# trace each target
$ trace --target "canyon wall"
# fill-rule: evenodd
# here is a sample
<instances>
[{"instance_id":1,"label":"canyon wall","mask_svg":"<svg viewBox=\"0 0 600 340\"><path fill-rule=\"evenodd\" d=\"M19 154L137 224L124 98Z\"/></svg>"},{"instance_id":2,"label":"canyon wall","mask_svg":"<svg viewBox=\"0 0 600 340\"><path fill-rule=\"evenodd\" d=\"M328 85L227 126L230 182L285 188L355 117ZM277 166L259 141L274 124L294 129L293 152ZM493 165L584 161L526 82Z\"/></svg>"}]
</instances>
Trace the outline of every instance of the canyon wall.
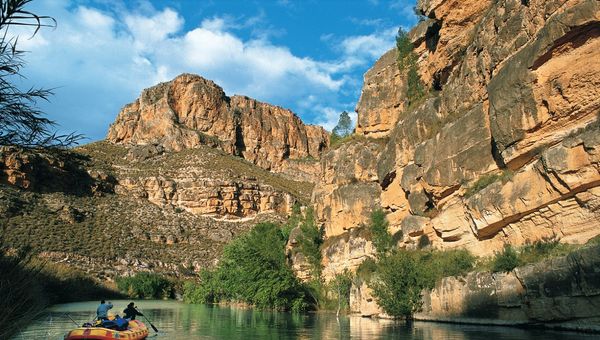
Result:
<instances>
[{"instance_id":1,"label":"canyon wall","mask_svg":"<svg viewBox=\"0 0 600 340\"><path fill-rule=\"evenodd\" d=\"M157 144L171 151L194 148L200 145L207 145L221 149L229 154L241 157L267 170L286 174L295 179L313 181L318 172L318 160L329 142L329 135L322 127L306 125L291 111L280 107L268 104L243 96L228 97L220 86L197 75L183 74L170 81L145 89L137 100L123 108L110 128L106 139L113 143L129 145L140 145Z\"/></svg>"},{"instance_id":2,"label":"canyon wall","mask_svg":"<svg viewBox=\"0 0 600 340\"><path fill-rule=\"evenodd\" d=\"M600 302L600 273L597 269L600 264L600 246L596 245L583 248L567 256L550 259L534 264L526 265L505 273L473 272L463 277L448 277L443 279L431 290L424 290L422 310L414 315L415 319L449 322L504 325L543 325L550 328L599 331L600 311L597 307ZM350 296L351 310L364 316L388 317L377 305L368 286L364 284L354 285Z\"/></svg>"},{"instance_id":3,"label":"canyon wall","mask_svg":"<svg viewBox=\"0 0 600 340\"><path fill-rule=\"evenodd\" d=\"M398 70L396 49L389 50L366 74L358 111L357 137L321 158L322 175L313 195L313 202L319 219L324 226L327 247L323 250L326 280L346 269L354 270L365 258L375 256L368 233L355 230L367 227L372 209L381 208L388 214L389 227L399 246L414 249L424 245L440 249L465 248L478 256L490 256L508 243L516 246L542 239L555 238L571 243L583 243L600 233L600 4L594 0L498 1L420 0L417 6L424 18L408 35L415 48L419 73L428 90L423 99L407 99L407 74Z\"/></svg>"}]
</instances>

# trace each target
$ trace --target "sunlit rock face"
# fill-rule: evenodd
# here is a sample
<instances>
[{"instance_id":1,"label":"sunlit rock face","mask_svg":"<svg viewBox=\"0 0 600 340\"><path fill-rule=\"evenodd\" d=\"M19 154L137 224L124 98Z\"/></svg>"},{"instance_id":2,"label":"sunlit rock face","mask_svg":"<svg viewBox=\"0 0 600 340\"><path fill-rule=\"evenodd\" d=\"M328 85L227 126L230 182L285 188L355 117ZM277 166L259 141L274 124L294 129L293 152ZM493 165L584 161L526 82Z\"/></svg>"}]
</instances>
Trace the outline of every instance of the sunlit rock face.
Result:
<instances>
[{"instance_id":1,"label":"sunlit rock face","mask_svg":"<svg viewBox=\"0 0 600 340\"><path fill-rule=\"evenodd\" d=\"M318 160L329 142L328 134L322 127L306 125L291 111L280 107L268 104L243 96L228 97L218 85L197 75L183 74L170 81L144 90L137 100L123 108L109 130L107 140L113 143L138 145L153 144L163 145L167 150L176 151L207 145L219 148L230 154L239 156L265 169L286 174L296 179L312 181L318 176Z\"/></svg>"},{"instance_id":2,"label":"sunlit rock face","mask_svg":"<svg viewBox=\"0 0 600 340\"><path fill-rule=\"evenodd\" d=\"M600 300L600 283L598 271L594 269L600 262L600 245L580 250L568 256L544 261L539 263L520 267L508 273L472 273L463 278L449 277L439 282L433 290L424 293L424 304L421 312L415 316L419 319L450 320L486 319L490 322L509 324L524 324L550 321L563 326L576 328L595 323L600 319L600 311L595 307Z\"/></svg>"},{"instance_id":3,"label":"sunlit rock face","mask_svg":"<svg viewBox=\"0 0 600 340\"><path fill-rule=\"evenodd\" d=\"M356 252L342 251L339 242L353 233L364 238L359 242L370 242L368 233L351 230L365 228L372 209L383 208L388 214L390 232L398 236L398 246L415 249L424 238L430 246L441 249L465 248L480 256L491 255L508 243L518 246L541 239L556 238L569 243L584 243L600 233L600 59L600 3L594 0L494 1L422 0L416 5L425 17L409 34L418 56L419 74L429 90L425 98L408 107L406 95L407 78L397 67L395 49L389 51L367 72L359 105L357 132L362 137L327 154L321 161L323 174L313 196L313 201L324 225L331 249L323 249L325 272L329 279L344 268L356 268ZM361 150L369 150L369 158L363 157ZM374 255L365 251L364 258Z\"/></svg>"},{"instance_id":4,"label":"sunlit rock face","mask_svg":"<svg viewBox=\"0 0 600 340\"><path fill-rule=\"evenodd\" d=\"M553 327L561 327L574 330L593 329L600 319L600 311L595 307L600 301L600 273L597 268L600 264L600 246L596 245L581 249L567 256L550 259L541 262L520 267L506 273L472 272L463 277L447 277L438 282L433 289L422 291L423 299L421 309L413 316L418 320L427 320L468 323L483 323L501 325L525 325L552 322ZM356 280L350 292L350 308L353 313L371 317L390 318L377 304L377 300L368 284L361 280Z\"/></svg>"}]
</instances>

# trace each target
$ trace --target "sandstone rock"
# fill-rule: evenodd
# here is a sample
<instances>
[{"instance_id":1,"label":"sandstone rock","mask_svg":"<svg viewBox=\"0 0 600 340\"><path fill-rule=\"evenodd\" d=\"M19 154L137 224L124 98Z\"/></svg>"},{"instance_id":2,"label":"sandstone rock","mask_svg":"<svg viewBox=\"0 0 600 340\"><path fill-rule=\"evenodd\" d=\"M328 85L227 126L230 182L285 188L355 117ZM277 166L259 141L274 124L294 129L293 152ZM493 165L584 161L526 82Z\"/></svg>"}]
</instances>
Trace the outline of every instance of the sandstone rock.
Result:
<instances>
[{"instance_id":1,"label":"sandstone rock","mask_svg":"<svg viewBox=\"0 0 600 340\"><path fill-rule=\"evenodd\" d=\"M598 266L600 255L600 246L595 246L582 249L568 256L551 259L535 264L520 267L509 273L471 273L463 278L452 277L443 279L433 290L424 292L423 301L423 310L415 316L417 319L505 324L535 324L542 322L564 323L565 327L569 327L568 320L589 320L594 324L600 313L596 307L600 299L600 273Z\"/></svg>"},{"instance_id":2,"label":"sandstone rock","mask_svg":"<svg viewBox=\"0 0 600 340\"><path fill-rule=\"evenodd\" d=\"M405 107L405 81L401 75L396 62L397 56L397 50L394 48L383 55L369 71L364 75L364 84L359 101L356 108L358 115L356 133L378 138L387 135L396 123Z\"/></svg>"},{"instance_id":3,"label":"sandstone rock","mask_svg":"<svg viewBox=\"0 0 600 340\"><path fill-rule=\"evenodd\" d=\"M375 167L377 161L376 156L382 145L375 141L368 140L364 141L358 140L343 145L339 148L329 152L321 159L322 176L313 193L312 201L315 207L316 218L320 222L325 224L325 237L330 237L342 234L347 230L358 227L368 222L371 212L379 206L379 198L381 191Z\"/></svg>"},{"instance_id":4,"label":"sandstone rock","mask_svg":"<svg viewBox=\"0 0 600 340\"><path fill-rule=\"evenodd\" d=\"M414 237L423 235L425 231L427 224L431 222L429 218L411 215L403 219L401 226L402 232L406 235Z\"/></svg>"},{"instance_id":5,"label":"sandstone rock","mask_svg":"<svg viewBox=\"0 0 600 340\"><path fill-rule=\"evenodd\" d=\"M351 289L350 296L350 311L358 314L365 317L385 317L386 315L381 308L377 304L372 294L372 289L369 288L366 282L360 282L360 284L353 284Z\"/></svg>"},{"instance_id":6,"label":"sandstone rock","mask_svg":"<svg viewBox=\"0 0 600 340\"><path fill-rule=\"evenodd\" d=\"M537 34L535 40L513 55L498 72L489 84L490 104L490 117L493 137L505 163L516 162L524 162L519 157L531 157L527 153L539 146L555 143L565 137L570 131L584 126L595 120L600 106L600 94L598 90L600 82L600 29L598 25L600 6L597 1L582 1L551 17Z\"/></svg>"},{"instance_id":7,"label":"sandstone rock","mask_svg":"<svg viewBox=\"0 0 600 340\"><path fill-rule=\"evenodd\" d=\"M334 278L336 274L341 273L347 270L353 273L366 258L374 258L376 251L371 241L369 232L366 227L362 227L349 230L341 234L335 236L327 237L322 250L323 258L323 270L322 275L326 282Z\"/></svg>"},{"instance_id":8,"label":"sandstone rock","mask_svg":"<svg viewBox=\"0 0 600 340\"><path fill-rule=\"evenodd\" d=\"M382 190L372 198L387 212L391 231L396 232L416 215L425 215L432 219L422 231L434 247L442 249L465 248L479 256L485 256L502 249L505 243L519 245L550 237L569 243L582 243L599 234L598 191L600 184L600 153L597 146L600 140L597 60L599 4L592 0L561 0L521 2L517 0L495 1L421 0L416 7L429 18L418 25L408 36L415 45L421 78L433 91L420 103L410 108L405 106L405 81L395 65L394 50L388 51L365 76L365 84L358 107L358 132L367 136L387 136L387 145L378 153L376 166L362 171L374 172ZM317 186L313 202L323 209L322 220L335 235L344 231L343 225L358 225L365 222L367 198L361 192L361 214L350 214L338 207L353 193L333 194L352 178L359 180L352 187L363 192L372 179L335 176L329 169L327 178L340 178ZM354 149L339 149L335 159L351 158ZM414 237L406 236L401 246L414 247Z\"/></svg>"},{"instance_id":9,"label":"sandstone rock","mask_svg":"<svg viewBox=\"0 0 600 340\"><path fill-rule=\"evenodd\" d=\"M207 145L220 148L229 154L241 156L249 161L266 169L280 172L294 167L295 163L288 164L288 160L317 159L328 145L328 134L323 128L315 126L307 126L291 111L242 96L227 97L221 88L213 82L192 74L183 74L169 82L160 84L145 90L135 102L125 106L109 129L107 140L114 143L140 145L155 144L174 151L191 148L201 145ZM315 174L316 170L303 171L306 179ZM312 163L315 170L318 164Z\"/></svg>"}]
</instances>

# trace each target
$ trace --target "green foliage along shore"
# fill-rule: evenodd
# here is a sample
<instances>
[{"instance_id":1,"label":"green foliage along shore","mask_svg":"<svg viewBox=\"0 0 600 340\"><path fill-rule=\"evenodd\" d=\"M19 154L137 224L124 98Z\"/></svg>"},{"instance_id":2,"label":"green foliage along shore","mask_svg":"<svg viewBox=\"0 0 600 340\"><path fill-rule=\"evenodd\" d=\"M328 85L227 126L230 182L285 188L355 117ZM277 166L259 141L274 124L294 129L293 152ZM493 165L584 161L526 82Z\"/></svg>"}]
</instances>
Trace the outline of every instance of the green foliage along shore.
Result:
<instances>
[{"instance_id":1,"label":"green foliage along shore","mask_svg":"<svg viewBox=\"0 0 600 340\"><path fill-rule=\"evenodd\" d=\"M120 292L132 298L137 298L148 299L152 298L159 299L175 298L175 282L155 273L138 273L133 276L127 277L119 277L116 279L117 287Z\"/></svg>"},{"instance_id":2,"label":"green foliage along shore","mask_svg":"<svg viewBox=\"0 0 600 340\"><path fill-rule=\"evenodd\" d=\"M68 267L58 264L47 263L31 255L27 248L16 251L11 251L2 245L2 240L0 235L0 285L0 328L0 339L7 339L18 330L35 318L48 306L52 304L91 300L106 298L119 298L123 296L91 279L83 273Z\"/></svg>"},{"instance_id":3,"label":"green foliage along shore","mask_svg":"<svg viewBox=\"0 0 600 340\"><path fill-rule=\"evenodd\" d=\"M270 308L282 310L302 311L310 308L315 305L315 301L311 299L306 287L296 277L287 263L285 253L285 246L287 241L282 230L278 225L270 223L262 223L256 225L251 231L238 237L225 247L223 255L219 264L214 270L206 270L201 273L199 284L186 283L184 287L184 301L191 303L203 303L236 302L246 303L261 308Z\"/></svg>"}]
</instances>

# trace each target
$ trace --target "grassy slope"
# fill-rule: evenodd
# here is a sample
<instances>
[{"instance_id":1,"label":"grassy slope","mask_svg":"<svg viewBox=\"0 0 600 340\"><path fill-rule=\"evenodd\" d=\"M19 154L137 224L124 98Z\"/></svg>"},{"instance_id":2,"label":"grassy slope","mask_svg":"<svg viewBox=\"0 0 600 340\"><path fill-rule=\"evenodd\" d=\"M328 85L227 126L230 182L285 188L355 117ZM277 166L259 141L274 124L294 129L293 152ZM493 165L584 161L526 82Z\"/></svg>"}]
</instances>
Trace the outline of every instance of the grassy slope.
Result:
<instances>
[{"instance_id":1,"label":"grassy slope","mask_svg":"<svg viewBox=\"0 0 600 340\"><path fill-rule=\"evenodd\" d=\"M114 261L139 259L154 270L168 273L188 271L183 266L194 263L203 267L213 265L220 253L224 244L241 232L248 230L259 221L281 219L281 217L268 214L259 216L256 220L243 222L216 221L210 218L170 209L163 209L147 201L126 196L106 193L100 196L59 192L26 192L10 186L0 185L0 212L7 212L1 222L6 223L5 242L12 247L31 246L36 253L46 252L70 254L92 258L92 262L87 265L80 257L67 259L76 267L100 277L113 277L120 272L112 265ZM76 152L86 156L85 167L90 170L101 170L116 177L155 176L174 177L182 173L204 178L244 181L254 179L262 184L272 186L276 189L289 192L301 200L309 201L313 184L293 181L259 168L240 158L230 156L209 147L162 154L143 161L129 160L127 148L103 142L97 142L77 148Z\"/></svg>"},{"instance_id":2,"label":"grassy slope","mask_svg":"<svg viewBox=\"0 0 600 340\"><path fill-rule=\"evenodd\" d=\"M128 149L122 146L111 144L103 141L92 143L78 148L75 150L91 158L90 163L91 167L130 177L141 177L162 175L171 178L184 171L192 172L199 178L205 178L243 181L249 179L256 179L259 183L271 186L277 190L290 193L302 202L309 203L314 184L306 182L294 181L281 175L269 172L239 157L235 157L213 148L202 146L192 149L188 149L175 153L166 153L141 161L131 160L127 157Z\"/></svg>"}]
</instances>

